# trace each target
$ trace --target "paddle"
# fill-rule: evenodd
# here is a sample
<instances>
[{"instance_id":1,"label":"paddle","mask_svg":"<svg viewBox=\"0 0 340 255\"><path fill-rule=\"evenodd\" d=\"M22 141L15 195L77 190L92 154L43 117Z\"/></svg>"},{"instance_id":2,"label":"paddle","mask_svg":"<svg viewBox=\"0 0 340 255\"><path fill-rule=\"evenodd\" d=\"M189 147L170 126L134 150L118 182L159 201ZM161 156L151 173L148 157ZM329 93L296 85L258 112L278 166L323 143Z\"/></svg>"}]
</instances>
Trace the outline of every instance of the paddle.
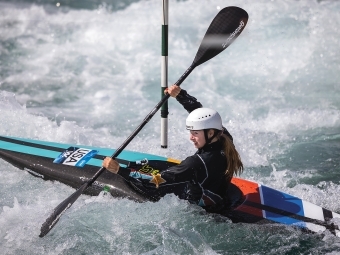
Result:
<instances>
[{"instance_id":1,"label":"paddle","mask_svg":"<svg viewBox=\"0 0 340 255\"><path fill-rule=\"evenodd\" d=\"M175 84L179 86L194 69L196 67L216 56L229 46L240 34L243 30L248 20L248 13L239 7L226 7L218 13L211 23L202 41L195 58L192 64L184 73ZM55 225L61 216L78 198L106 169L101 167L90 180L86 182L75 192L73 194L58 205L48 219L42 224L40 236L41 237L45 236ZM115 152L110 158L116 158L130 142L150 120L154 115L168 99L171 96L167 93L162 99L146 117L143 121Z\"/></svg>"}]
</instances>

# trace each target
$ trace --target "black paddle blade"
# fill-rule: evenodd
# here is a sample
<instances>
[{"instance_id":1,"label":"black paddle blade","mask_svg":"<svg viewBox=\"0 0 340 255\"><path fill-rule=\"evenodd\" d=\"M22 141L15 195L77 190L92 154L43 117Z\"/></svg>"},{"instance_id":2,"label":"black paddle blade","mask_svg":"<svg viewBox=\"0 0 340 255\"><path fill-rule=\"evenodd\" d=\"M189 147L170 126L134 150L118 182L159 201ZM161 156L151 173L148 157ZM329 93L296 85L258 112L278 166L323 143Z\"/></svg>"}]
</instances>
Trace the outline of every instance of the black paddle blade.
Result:
<instances>
[{"instance_id":1,"label":"black paddle blade","mask_svg":"<svg viewBox=\"0 0 340 255\"><path fill-rule=\"evenodd\" d=\"M59 219L62 215L78 198L84 191L88 186L88 183L84 183L80 188L69 197L61 203L55 208L53 212L47 220L42 224L41 231L39 237L44 237L55 225L59 220Z\"/></svg>"},{"instance_id":2,"label":"black paddle blade","mask_svg":"<svg viewBox=\"0 0 340 255\"><path fill-rule=\"evenodd\" d=\"M221 10L216 16L211 23L202 41L192 65L197 66L205 62L214 57L220 53L225 49L238 37L245 27L247 23L248 19L248 13L244 10L238 7L226 7Z\"/></svg>"}]
</instances>

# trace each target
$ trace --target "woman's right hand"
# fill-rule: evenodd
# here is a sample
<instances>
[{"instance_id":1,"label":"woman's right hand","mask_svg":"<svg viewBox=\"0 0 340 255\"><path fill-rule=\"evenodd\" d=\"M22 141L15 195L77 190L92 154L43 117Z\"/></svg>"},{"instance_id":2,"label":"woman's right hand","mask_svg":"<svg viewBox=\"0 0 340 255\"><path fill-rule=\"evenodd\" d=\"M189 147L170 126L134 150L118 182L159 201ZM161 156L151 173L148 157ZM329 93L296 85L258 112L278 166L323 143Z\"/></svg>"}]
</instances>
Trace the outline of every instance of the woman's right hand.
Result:
<instances>
[{"instance_id":1,"label":"woman's right hand","mask_svg":"<svg viewBox=\"0 0 340 255\"><path fill-rule=\"evenodd\" d=\"M117 174L119 170L119 163L115 160L109 157L106 157L103 162L102 166L109 171L113 173Z\"/></svg>"}]
</instances>

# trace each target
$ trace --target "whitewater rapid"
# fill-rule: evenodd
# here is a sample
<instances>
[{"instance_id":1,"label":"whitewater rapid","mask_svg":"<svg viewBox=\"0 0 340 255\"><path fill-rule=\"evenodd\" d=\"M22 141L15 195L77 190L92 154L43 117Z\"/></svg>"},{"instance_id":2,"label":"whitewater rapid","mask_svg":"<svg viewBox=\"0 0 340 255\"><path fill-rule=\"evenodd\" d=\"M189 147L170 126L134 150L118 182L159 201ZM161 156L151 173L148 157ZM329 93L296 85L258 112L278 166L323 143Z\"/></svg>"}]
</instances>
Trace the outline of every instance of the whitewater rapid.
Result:
<instances>
[{"instance_id":1,"label":"whitewater rapid","mask_svg":"<svg viewBox=\"0 0 340 255\"><path fill-rule=\"evenodd\" d=\"M340 1L285 0L275 1L241 1L190 0L169 2L169 84L174 83L191 64L208 25L220 9L226 6L238 6L249 12L249 21L241 36L224 52L196 69L181 86L205 106L219 110L225 125L233 136L245 166L243 177L289 193L339 213L338 195L340 191L340 100L340 66L339 49ZM52 3L48 1L0 1L0 135L14 136L51 141L117 148L160 100L161 24L161 1L107 1L103 4L96 1L82 1ZM201 214L200 208L193 207L173 196L167 196L159 202L139 204L125 199L116 199L103 195L96 197L81 196L49 235L42 239L38 237L41 225L54 207L75 191L60 183L42 181L0 159L0 245L4 254L239 254L338 254L340 241L329 235L308 235L289 228L275 226L265 227L249 224L232 224L228 221L218 222ZM183 123L188 113L173 99L169 100L169 149L160 149L160 114L156 114L135 139L128 145L127 149L181 159L195 152Z\"/></svg>"}]
</instances>

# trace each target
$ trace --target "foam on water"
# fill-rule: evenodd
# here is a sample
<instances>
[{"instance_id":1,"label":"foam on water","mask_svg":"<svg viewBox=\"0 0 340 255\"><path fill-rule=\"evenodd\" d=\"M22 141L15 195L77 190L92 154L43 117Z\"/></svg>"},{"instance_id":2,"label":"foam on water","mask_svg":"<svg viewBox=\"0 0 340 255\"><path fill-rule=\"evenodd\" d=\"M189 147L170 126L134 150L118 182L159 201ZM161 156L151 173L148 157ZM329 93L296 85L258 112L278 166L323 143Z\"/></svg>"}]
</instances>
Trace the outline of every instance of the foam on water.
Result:
<instances>
[{"instance_id":1,"label":"foam on water","mask_svg":"<svg viewBox=\"0 0 340 255\"><path fill-rule=\"evenodd\" d=\"M340 212L338 197L339 192L340 112L339 96L340 62L338 55L340 15L339 1L255 1L245 0L226 3L244 8L249 13L250 19L244 32L225 52L194 70L182 86L201 101L204 106L215 108L221 113L224 124L232 134L245 166L244 177L300 197L315 204ZM52 141L110 147L118 147L160 100L161 1L122 1L120 8L118 3L89 8L95 1L84 1L83 7L61 2L60 8L43 1L33 4L4 1L0 5L0 134ZM339 251L340 241L328 233L324 236L303 234L298 231L273 225L266 227L248 224L233 224L202 215L200 208L193 207L173 196L167 196L159 202L139 204L125 199L118 200L104 195L94 198L82 195L50 233L43 239L38 238L41 225L55 206L75 191L61 183L45 182L0 160L0 242L3 254L109 254L260 254L311 253L334 254ZM209 24L218 11L226 5L225 1L189 1L170 1L169 54L169 83L174 83L190 65ZM169 133L169 150L160 149L160 121L157 114L130 144L127 149L140 151L182 159L194 151L183 123L187 114L176 101L170 98Z\"/></svg>"}]
</instances>

